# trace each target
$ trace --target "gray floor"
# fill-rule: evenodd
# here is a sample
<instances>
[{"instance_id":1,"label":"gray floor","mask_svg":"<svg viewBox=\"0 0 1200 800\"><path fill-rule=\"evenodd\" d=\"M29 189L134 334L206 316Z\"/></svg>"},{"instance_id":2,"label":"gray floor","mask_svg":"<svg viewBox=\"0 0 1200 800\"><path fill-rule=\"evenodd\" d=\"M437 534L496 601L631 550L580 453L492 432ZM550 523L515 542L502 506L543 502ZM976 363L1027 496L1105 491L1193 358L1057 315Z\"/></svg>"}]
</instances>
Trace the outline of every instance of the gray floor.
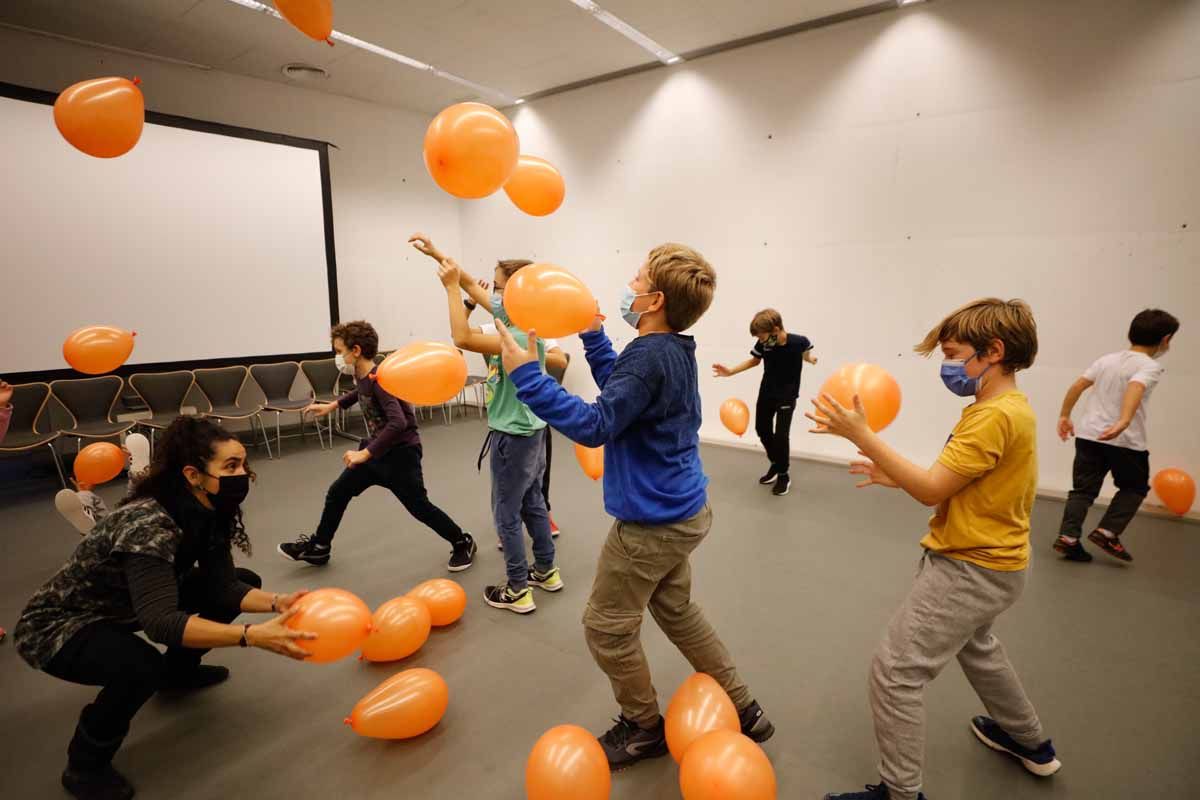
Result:
<instances>
[{"instance_id":1,"label":"gray floor","mask_svg":"<svg viewBox=\"0 0 1200 800\"><path fill-rule=\"evenodd\" d=\"M565 591L553 597L538 593L539 611L526 619L485 607L481 587L503 575L489 520L486 477L473 470L483 428L475 419L424 428L426 478L433 497L485 544L474 568L459 577L472 599L464 619L452 629L435 631L425 648L402 665L300 665L261 651L224 650L210 658L235 670L229 684L188 698L154 698L141 713L117 762L146 798L489 798L523 799L523 763L536 737L554 724L575 723L599 732L616 712L607 681L590 661L578 622L606 527L599 485L585 479L561 438L553 486ZM1200 538L1196 526L1139 518L1127 541L1138 562L1130 568L1099 557L1091 566L1059 562L1048 550L1062 505L1045 500L1035 510L1035 565L1028 592L997 627L1066 764L1052 780L1037 779L973 741L966 724L981 707L954 664L929 688L926 789L932 799L1195 797L1200 780L1195 720L1200 716L1200 600L1196 580ZM875 755L864 676L877 637L910 581L927 512L896 492L856 492L849 477L836 468L797 462L792 495L778 500L755 483L763 460L749 451L704 448L717 526L695 559L697 594L779 732L765 747L777 770L781 798L820 798L826 790L849 790L873 779ZM274 590L333 585L351 589L373 606L443 571L446 549L434 535L416 525L384 490L372 490L352 505L326 569L296 568L273 553L276 541L313 527L326 486L340 470L339 455L292 441L281 461L255 463L261 477L248 502L248 523L257 549L249 563ZM94 691L55 680L26 668L9 641L0 646L0 730L0 796L15 798L60 798L57 777L75 716ZM67 556L76 535L54 512L49 488L0 503L0 622L10 629L28 596ZM410 665L434 668L451 686L451 706L439 727L421 739L396 744L360 739L340 723L358 698L390 674ZM615 776L613 798L678 798L677 769L668 757ZM649 621L644 638L664 702L689 671L686 663Z\"/></svg>"}]
</instances>

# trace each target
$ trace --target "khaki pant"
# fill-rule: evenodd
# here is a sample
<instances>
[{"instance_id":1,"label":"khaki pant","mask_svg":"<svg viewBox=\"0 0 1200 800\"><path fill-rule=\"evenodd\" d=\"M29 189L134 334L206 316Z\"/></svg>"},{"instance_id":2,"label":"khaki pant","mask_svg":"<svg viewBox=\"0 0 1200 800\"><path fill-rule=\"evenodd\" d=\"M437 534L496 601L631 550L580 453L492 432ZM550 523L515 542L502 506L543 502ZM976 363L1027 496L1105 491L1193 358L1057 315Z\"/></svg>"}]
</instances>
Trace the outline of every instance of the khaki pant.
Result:
<instances>
[{"instance_id":1,"label":"khaki pant","mask_svg":"<svg viewBox=\"0 0 1200 800\"><path fill-rule=\"evenodd\" d=\"M612 682L613 691L625 717L647 729L657 723L661 713L640 639L640 627L647 607L658 625L698 672L709 674L722 686L740 711L753 702L747 688L740 678L729 653L691 597L691 573L689 557L707 535L712 525L712 510L706 505L695 517L676 523L650 526L615 521L600 556L593 588L583 618L587 643L595 660Z\"/></svg>"}]
</instances>

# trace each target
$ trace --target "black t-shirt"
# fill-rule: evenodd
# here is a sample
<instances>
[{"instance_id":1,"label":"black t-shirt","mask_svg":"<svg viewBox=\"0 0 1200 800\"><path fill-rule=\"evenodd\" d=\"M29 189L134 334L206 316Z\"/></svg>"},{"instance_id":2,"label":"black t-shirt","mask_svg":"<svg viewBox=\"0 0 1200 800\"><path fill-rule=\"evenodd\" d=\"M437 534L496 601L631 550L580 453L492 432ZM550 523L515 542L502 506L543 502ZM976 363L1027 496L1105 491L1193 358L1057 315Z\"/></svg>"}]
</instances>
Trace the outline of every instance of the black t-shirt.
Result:
<instances>
[{"instance_id":1,"label":"black t-shirt","mask_svg":"<svg viewBox=\"0 0 1200 800\"><path fill-rule=\"evenodd\" d=\"M803 363L803 355L813 347L809 339L796 334L788 333L784 343L768 348L757 341L751 352L752 356L762 360L764 370L760 386L760 397L772 400L792 400L798 397Z\"/></svg>"}]
</instances>

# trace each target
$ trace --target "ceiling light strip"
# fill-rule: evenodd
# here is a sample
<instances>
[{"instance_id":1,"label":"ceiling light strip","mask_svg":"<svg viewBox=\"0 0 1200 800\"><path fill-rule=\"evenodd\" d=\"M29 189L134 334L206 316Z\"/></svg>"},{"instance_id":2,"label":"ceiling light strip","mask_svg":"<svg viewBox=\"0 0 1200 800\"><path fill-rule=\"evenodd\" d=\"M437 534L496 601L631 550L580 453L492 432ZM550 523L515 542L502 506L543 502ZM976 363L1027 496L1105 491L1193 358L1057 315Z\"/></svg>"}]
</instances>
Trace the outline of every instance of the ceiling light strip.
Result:
<instances>
[{"instance_id":1,"label":"ceiling light strip","mask_svg":"<svg viewBox=\"0 0 1200 800\"><path fill-rule=\"evenodd\" d=\"M681 56L671 51L620 18L607 11L591 0L570 0L574 5L590 13L596 19L624 36L652 54L661 62L669 65L678 63L683 60Z\"/></svg>"}]
</instances>

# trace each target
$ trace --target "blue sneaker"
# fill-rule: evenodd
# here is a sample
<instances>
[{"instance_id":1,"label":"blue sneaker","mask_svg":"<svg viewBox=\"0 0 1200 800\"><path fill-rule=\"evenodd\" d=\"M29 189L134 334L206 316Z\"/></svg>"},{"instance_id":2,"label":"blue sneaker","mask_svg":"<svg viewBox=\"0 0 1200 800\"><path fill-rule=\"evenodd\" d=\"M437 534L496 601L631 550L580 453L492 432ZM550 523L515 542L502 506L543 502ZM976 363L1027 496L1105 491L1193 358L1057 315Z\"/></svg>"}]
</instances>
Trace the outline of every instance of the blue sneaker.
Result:
<instances>
[{"instance_id":1,"label":"blue sneaker","mask_svg":"<svg viewBox=\"0 0 1200 800\"><path fill-rule=\"evenodd\" d=\"M889 794L886 785L882 784L876 785L867 785L864 792L845 793L833 794L835 793L826 794L823 800L888 800ZM918 793L918 800L927 800L926 796L922 793Z\"/></svg>"},{"instance_id":2,"label":"blue sneaker","mask_svg":"<svg viewBox=\"0 0 1200 800\"><path fill-rule=\"evenodd\" d=\"M1047 777L1056 773L1062 766L1056 755L1054 748L1050 740L1046 740L1035 750L1031 750L1019 744L993 720L985 716L977 716L972 719L971 724L972 731L981 742L992 750L1006 753L1019 760L1028 771L1038 776Z\"/></svg>"}]
</instances>

